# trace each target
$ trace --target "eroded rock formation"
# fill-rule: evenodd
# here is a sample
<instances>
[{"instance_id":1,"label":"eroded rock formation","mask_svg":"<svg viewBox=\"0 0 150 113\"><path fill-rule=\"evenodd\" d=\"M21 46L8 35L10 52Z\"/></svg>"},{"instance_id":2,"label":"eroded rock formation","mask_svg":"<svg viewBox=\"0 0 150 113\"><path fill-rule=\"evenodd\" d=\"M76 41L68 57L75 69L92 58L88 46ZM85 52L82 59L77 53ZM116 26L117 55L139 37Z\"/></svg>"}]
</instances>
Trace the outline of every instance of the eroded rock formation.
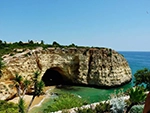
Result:
<instances>
[{"instance_id":1,"label":"eroded rock formation","mask_svg":"<svg viewBox=\"0 0 150 113\"><path fill-rule=\"evenodd\" d=\"M71 83L83 85L101 86L104 87L112 87L116 86L121 85L130 81L132 77L131 72L131 71L127 62L123 56L115 51L111 49L105 48L49 48L45 49L41 48L38 48L34 50L27 50L24 52L16 54L12 56L3 57L6 67L2 70L3 74L3 75L0 80L10 80L14 77L16 73L25 77L29 76L27 77L33 76L33 73L37 70L41 72L41 77L47 86L48 85L68 83Z\"/></svg>"}]
</instances>

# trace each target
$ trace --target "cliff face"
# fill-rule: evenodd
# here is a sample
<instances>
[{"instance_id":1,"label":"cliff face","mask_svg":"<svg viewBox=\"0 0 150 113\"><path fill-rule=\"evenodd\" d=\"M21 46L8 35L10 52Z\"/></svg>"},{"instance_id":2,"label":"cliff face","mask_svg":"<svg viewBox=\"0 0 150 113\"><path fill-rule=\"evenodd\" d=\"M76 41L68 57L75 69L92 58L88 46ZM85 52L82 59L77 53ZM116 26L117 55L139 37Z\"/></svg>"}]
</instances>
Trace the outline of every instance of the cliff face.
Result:
<instances>
[{"instance_id":1,"label":"cliff face","mask_svg":"<svg viewBox=\"0 0 150 113\"><path fill-rule=\"evenodd\" d=\"M129 67L127 62L123 56L113 50L105 48L101 49L93 48L66 48L68 49L62 48L50 48L43 50L42 48L38 48L34 50L28 50L24 52L16 54L17 55L11 56L4 56L4 61L6 65L6 67L2 70L3 74L2 79L8 80L14 77L15 74L17 73L25 77L29 76L33 76L33 73L37 70L41 72L41 78L47 85L55 82L59 84L64 83L71 83L87 85L102 86L106 86L111 87L124 84L125 83L130 81L132 76L131 75L131 71Z\"/></svg>"},{"instance_id":2,"label":"cliff face","mask_svg":"<svg viewBox=\"0 0 150 113\"><path fill-rule=\"evenodd\" d=\"M71 83L83 85L87 85L107 87L112 87L116 86L121 85L128 82L132 79L131 71L129 67L127 62L124 57L115 51L110 49L104 48L99 49L95 48L49 48L44 50L43 48L38 48L34 50L27 50L21 53L18 53L12 56L8 55L3 56L4 61L6 66L2 71L3 75L0 80L0 88L1 90L0 95L0 99L3 100L11 98L15 95L16 91L13 87L13 83L11 81L14 77L16 73L25 77L29 78L34 75L33 74L36 70L41 72L40 78L44 81L46 85L54 85L58 84Z\"/></svg>"}]
</instances>

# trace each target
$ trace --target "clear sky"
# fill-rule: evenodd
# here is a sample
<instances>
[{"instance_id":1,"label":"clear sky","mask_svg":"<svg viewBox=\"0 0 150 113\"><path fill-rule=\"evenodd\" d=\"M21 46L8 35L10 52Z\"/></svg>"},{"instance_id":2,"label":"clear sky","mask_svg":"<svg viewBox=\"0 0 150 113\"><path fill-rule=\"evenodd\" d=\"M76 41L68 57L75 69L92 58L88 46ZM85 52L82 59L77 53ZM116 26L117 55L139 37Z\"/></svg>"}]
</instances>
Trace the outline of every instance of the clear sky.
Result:
<instances>
[{"instance_id":1,"label":"clear sky","mask_svg":"<svg viewBox=\"0 0 150 113\"><path fill-rule=\"evenodd\" d=\"M26 42L29 40L44 40L45 43L51 43L55 41L63 45L68 45L73 43L77 45L86 46L91 46L106 47L114 49L118 51L150 51L150 0L0 0L0 40L11 42L22 41Z\"/></svg>"}]
</instances>

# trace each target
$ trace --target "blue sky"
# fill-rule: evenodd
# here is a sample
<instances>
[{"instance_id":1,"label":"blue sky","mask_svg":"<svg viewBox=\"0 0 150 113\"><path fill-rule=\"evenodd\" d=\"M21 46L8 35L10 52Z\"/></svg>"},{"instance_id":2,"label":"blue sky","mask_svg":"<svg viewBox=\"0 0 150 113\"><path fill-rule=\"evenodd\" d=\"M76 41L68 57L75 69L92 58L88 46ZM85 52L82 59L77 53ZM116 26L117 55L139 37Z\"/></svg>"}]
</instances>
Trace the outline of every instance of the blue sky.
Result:
<instances>
[{"instance_id":1,"label":"blue sky","mask_svg":"<svg viewBox=\"0 0 150 113\"><path fill-rule=\"evenodd\" d=\"M26 42L29 40L44 40L45 43L52 43L54 40L63 45L68 45L73 43L77 45L86 46L91 46L106 47L114 49L118 51L150 51L150 0L0 0L0 40L11 42L22 41Z\"/></svg>"}]
</instances>

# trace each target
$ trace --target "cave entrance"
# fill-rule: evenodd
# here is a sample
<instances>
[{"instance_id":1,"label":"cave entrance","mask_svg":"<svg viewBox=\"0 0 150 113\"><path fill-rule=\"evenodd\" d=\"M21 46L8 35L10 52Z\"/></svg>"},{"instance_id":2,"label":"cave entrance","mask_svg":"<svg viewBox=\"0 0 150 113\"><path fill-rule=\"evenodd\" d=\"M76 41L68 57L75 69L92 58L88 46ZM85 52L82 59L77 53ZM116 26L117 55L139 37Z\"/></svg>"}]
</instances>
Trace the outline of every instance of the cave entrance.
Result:
<instances>
[{"instance_id":1,"label":"cave entrance","mask_svg":"<svg viewBox=\"0 0 150 113\"><path fill-rule=\"evenodd\" d=\"M60 74L62 73L62 70L58 68L49 68L51 69L47 69L42 78L42 80L45 84L45 86L58 85L66 84L65 83L66 81L64 75Z\"/></svg>"}]
</instances>

